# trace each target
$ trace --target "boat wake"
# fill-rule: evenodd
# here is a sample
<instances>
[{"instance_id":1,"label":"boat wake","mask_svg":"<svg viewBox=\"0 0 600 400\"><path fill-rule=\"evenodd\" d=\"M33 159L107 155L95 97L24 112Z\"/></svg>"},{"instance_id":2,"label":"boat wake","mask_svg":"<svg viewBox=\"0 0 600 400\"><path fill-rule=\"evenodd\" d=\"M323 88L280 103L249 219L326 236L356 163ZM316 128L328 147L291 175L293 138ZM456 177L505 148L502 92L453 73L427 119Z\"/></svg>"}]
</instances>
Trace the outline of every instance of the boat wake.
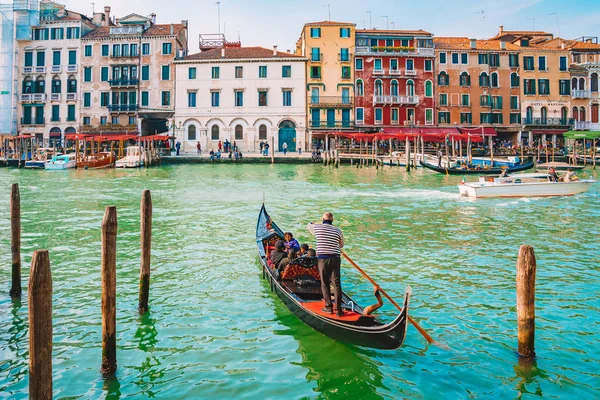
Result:
<instances>
[{"instance_id":1,"label":"boat wake","mask_svg":"<svg viewBox=\"0 0 600 400\"><path fill-rule=\"evenodd\" d=\"M401 198L441 200L457 200L461 196L457 193L446 192L438 190L416 189L400 189L402 190L390 191L376 191L370 192L354 190L344 190L335 194L346 196L370 197L377 198Z\"/></svg>"}]
</instances>

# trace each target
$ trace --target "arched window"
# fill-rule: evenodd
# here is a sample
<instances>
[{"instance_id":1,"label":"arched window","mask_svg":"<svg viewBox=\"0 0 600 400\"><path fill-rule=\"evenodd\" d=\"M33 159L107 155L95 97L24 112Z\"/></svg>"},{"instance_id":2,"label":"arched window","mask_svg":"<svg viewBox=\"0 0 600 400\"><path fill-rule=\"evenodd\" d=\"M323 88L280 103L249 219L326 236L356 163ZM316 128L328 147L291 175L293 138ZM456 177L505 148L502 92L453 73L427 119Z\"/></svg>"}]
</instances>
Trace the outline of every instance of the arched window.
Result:
<instances>
[{"instance_id":1,"label":"arched window","mask_svg":"<svg viewBox=\"0 0 600 400\"><path fill-rule=\"evenodd\" d=\"M235 140L243 140L243 129L242 125L239 124L235 126Z\"/></svg>"},{"instance_id":2,"label":"arched window","mask_svg":"<svg viewBox=\"0 0 600 400\"><path fill-rule=\"evenodd\" d=\"M590 88L592 92L598 92L598 86L599 88L598 81L598 75L597 73L593 73L591 76L590 81Z\"/></svg>"},{"instance_id":3,"label":"arched window","mask_svg":"<svg viewBox=\"0 0 600 400\"><path fill-rule=\"evenodd\" d=\"M211 140L219 140L219 126L217 125L213 125L211 129Z\"/></svg>"},{"instance_id":4,"label":"arched window","mask_svg":"<svg viewBox=\"0 0 600 400\"><path fill-rule=\"evenodd\" d=\"M364 92L364 89L363 82L360 78L356 83L356 92L357 96L363 96Z\"/></svg>"},{"instance_id":5,"label":"arched window","mask_svg":"<svg viewBox=\"0 0 600 400\"><path fill-rule=\"evenodd\" d=\"M490 86L490 82L489 75L485 72L480 73L479 82L480 87L488 87Z\"/></svg>"},{"instance_id":6,"label":"arched window","mask_svg":"<svg viewBox=\"0 0 600 400\"><path fill-rule=\"evenodd\" d=\"M383 94L383 88L382 81L380 80L376 80L375 83L375 95L380 96L384 95Z\"/></svg>"},{"instance_id":7,"label":"arched window","mask_svg":"<svg viewBox=\"0 0 600 400\"><path fill-rule=\"evenodd\" d=\"M394 96L398 96L398 81L396 80L392 80L390 86L390 95Z\"/></svg>"},{"instance_id":8,"label":"arched window","mask_svg":"<svg viewBox=\"0 0 600 400\"><path fill-rule=\"evenodd\" d=\"M577 78L573 77L575 78L572 78L572 90L577 90L578 88L578 82Z\"/></svg>"},{"instance_id":9,"label":"arched window","mask_svg":"<svg viewBox=\"0 0 600 400\"><path fill-rule=\"evenodd\" d=\"M67 93L76 93L77 91L77 81L75 77L76 76L69 76L67 83Z\"/></svg>"},{"instance_id":10,"label":"arched window","mask_svg":"<svg viewBox=\"0 0 600 400\"><path fill-rule=\"evenodd\" d=\"M542 107L541 110L541 124L545 124L544 125L547 123L547 115L548 111L546 107Z\"/></svg>"},{"instance_id":11,"label":"arched window","mask_svg":"<svg viewBox=\"0 0 600 400\"><path fill-rule=\"evenodd\" d=\"M579 111L578 107L574 106L572 110L572 116L575 121L579 121Z\"/></svg>"},{"instance_id":12,"label":"arched window","mask_svg":"<svg viewBox=\"0 0 600 400\"><path fill-rule=\"evenodd\" d=\"M499 87L499 83L498 74L495 72L494 71L491 75L491 86L494 87Z\"/></svg>"},{"instance_id":13,"label":"arched window","mask_svg":"<svg viewBox=\"0 0 600 400\"><path fill-rule=\"evenodd\" d=\"M266 125L263 124L259 126L259 140L267 140L267 129Z\"/></svg>"},{"instance_id":14,"label":"arched window","mask_svg":"<svg viewBox=\"0 0 600 400\"><path fill-rule=\"evenodd\" d=\"M444 71L441 71L438 75L438 84L444 86L449 86L449 78L448 74Z\"/></svg>"},{"instance_id":15,"label":"arched window","mask_svg":"<svg viewBox=\"0 0 600 400\"><path fill-rule=\"evenodd\" d=\"M520 85L520 79L519 75L515 72L511 73L511 87L519 87Z\"/></svg>"},{"instance_id":16,"label":"arched window","mask_svg":"<svg viewBox=\"0 0 600 400\"><path fill-rule=\"evenodd\" d=\"M584 79L583 77L579 79L579 90L585 90L585 85L586 87L585 81L585 77Z\"/></svg>"},{"instance_id":17,"label":"arched window","mask_svg":"<svg viewBox=\"0 0 600 400\"><path fill-rule=\"evenodd\" d=\"M585 107L581 106L579 112L580 121L586 121L586 111Z\"/></svg>"},{"instance_id":18,"label":"arched window","mask_svg":"<svg viewBox=\"0 0 600 400\"><path fill-rule=\"evenodd\" d=\"M561 110L561 125L563 125L567 124L568 116L568 111L567 107L562 107Z\"/></svg>"},{"instance_id":19,"label":"arched window","mask_svg":"<svg viewBox=\"0 0 600 400\"><path fill-rule=\"evenodd\" d=\"M191 125L189 126L188 127L188 141L195 141L196 139L196 127L195 125Z\"/></svg>"},{"instance_id":20,"label":"arched window","mask_svg":"<svg viewBox=\"0 0 600 400\"><path fill-rule=\"evenodd\" d=\"M408 80L406 84L406 95L409 96L414 96L415 91L414 90L414 83L412 80Z\"/></svg>"},{"instance_id":21,"label":"arched window","mask_svg":"<svg viewBox=\"0 0 600 400\"><path fill-rule=\"evenodd\" d=\"M533 122L533 109L530 105L526 110L526 123L528 124L532 124Z\"/></svg>"},{"instance_id":22,"label":"arched window","mask_svg":"<svg viewBox=\"0 0 600 400\"><path fill-rule=\"evenodd\" d=\"M64 132L66 133L64 134L69 134L76 133L76 129L73 127L67 127Z\"/></svg>"},{"instance_id":23,"label":"arched window","mask_svg":"<svg viewBox=\"0 0 600 400\"><path fill-rule=\"evenodd\" d=\"M465 71L461 73L460 78L460 86L465 87L471 86L470 85L470 78L469 74Z\"/></svg>"},{"instance_id":24,"label":"arched window","mask_svg":"<svg viewBox=\"0 0 600 400\"><path fill-rule=\"evenodd\" d=\"M27 94L32 93L33 89L33 83L31 78L30 77L26 77L23 82L22 88L22 92L23 94Z\"/></svg>"},{"instance_id":25,"label":"arched window","mask_svg":"<svg viewBox=\"0 0 600 400\"><path fill-rule=\"evenodd\" d=\"M599 105L597 104L592 104L591 107L591 122L594 123L598 123L599 121Z\"/></svg>"},{"instance_id":26,"label":"arched window","mask_svg":"<svg viewBox=\"0 0 600 400\"><path fill-rule=\"evenodd\" d=\"M429 80L425 82L425 97L433 97L433 85L432 81L429 81Z\"/></svg>"},{"instance_id":27,"label":"arched window","mask_svg":"<svg viewBox=\"0 0 600 400\"><path fill-rule=\"evenodd\" d=\"M35 93L44 93L45 91L45 79L43 76L39 76L36 80L35 85Z\"/></svg>"},{"instance_id":28,"label":"arched window","mask_svg":"<svg viewBox=\"0 0 600 400\"><path fill-rule=\"evenodd\" d=\"M61 93L61 81L59 76L55 76L52 81L52 85L51 90L53 94L57 94Z\"/></svg>"}]
</instances>

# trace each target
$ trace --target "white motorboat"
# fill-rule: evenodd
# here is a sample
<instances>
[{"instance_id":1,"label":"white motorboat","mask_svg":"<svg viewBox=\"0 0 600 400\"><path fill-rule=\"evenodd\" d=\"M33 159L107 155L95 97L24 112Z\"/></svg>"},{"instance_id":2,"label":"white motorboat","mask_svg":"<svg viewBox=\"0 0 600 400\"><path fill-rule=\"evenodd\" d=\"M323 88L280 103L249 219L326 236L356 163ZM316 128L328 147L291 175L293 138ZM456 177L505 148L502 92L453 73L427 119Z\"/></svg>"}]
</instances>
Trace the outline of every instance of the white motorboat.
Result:
<instances>
[{"instance_id":1,"label":"white motorboat","mask_svg":"<svg viewBox=\"0 0 600 400\"><path fill-rule=\"evenodd\" d=\"M504 177L492 176L484 176L480 177L478 182L464 182L458 186L461 196L475 198L506 197L535 197L558 196L568 196L573 195L587 191L592 183L598 182L592 179L584 180L578 180L566 182L560 182L553 181L551 176L546 173L528 173L526 174L515 174Z\"/></svg>"},{"instance_id":2,"label":"white motorboat","mask_svg":"<svg viewBox=\"0 0 600 400\"><path fill-rule=\"evenodd\" d=\"M115 168L136 168L144 166L145 156L146 158L145 150L141 147L136 145L127 147L126 156L116 161Z\"/></svg>"},{"instance_id":3,"label":"white motorboat","mask_svg":"<svg viewBox=\"0 0 600 400\"><path fill-rule=\"evenodd\" d=\"M77 162L76 158L76 154L72 154L60 155L55 156L50 160L44 163L44 168L47 170L64 170L69 169L76 168L76 164Z\"/></svg>"}]
</instances>

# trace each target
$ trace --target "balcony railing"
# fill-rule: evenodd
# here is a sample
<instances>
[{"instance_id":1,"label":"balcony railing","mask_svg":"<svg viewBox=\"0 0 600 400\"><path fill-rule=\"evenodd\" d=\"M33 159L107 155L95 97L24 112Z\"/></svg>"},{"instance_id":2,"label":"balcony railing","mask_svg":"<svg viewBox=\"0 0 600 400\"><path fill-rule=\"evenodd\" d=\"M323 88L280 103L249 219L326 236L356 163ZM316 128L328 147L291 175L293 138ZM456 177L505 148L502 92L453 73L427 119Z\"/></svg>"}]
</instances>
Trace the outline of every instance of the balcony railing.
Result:
<instances>
[{"instance_id":1,"label":"balcony railing","mask_svg":"<svg viewBox=\"0 0 600 400\"><path fill-rule=\"evenodd\" d=\"M72 73L77 72L78 66L76 65L68 65L67 67L67 71L68 73Z\"/></svg>"},{"instance_id":2,"label":"balcony railing","mask_svg":"<svg viewBox=\"0 0 600 400\"><path fill-rule=\"evenodd\" d=\"M66 96L66 100L69 101L76 101L77 99L77 93L67 93Z\"/></svg>"},{"instance_id":3,"label":"balcony railing","mask_svg":"<svg viewBox=\"0 0 600 400\"><path fill-rule=\"evenodd\" d=\"M573 125L574 119L552 118L526 118L522 121L524 125L530 125L553 126L569 126Z\"/></svg>"},{"instance_id":4,"label":"balcony railing","mask_svg":"<svg viewBox=\"0 0 600 400\"><path fill-rule=\"evenodd\" d=\"M309 104L312 106L326 107L330 106L339 107L353 107L353 98L348 97L330 96L309 96Z\"/></svg>"},{"instance_id":5,"label":"balcony railing","mask_svg":"<svg viewBox=\"0 0 600 400\"><path fill-rule=\"evenodd\" d=\"M34 69L34 67L32 66L26 66L24 67L23 68L23 73L25 74L29 74L33 73Z\"/></svg>"},{"instance_id":6,"label":"balcony railing","mask_svg":"<svg viewBox=\"0 0 600 400\"><path fill-rule=\"evenodd\" d=\"M354 121L346 120L313 120L309 120L309 128L350 128L354 127Z\"/></svg>"},{"instance_id":7,"label":"balcony railing","mask_svg":"<svg viewBox=\"0 0 600 400\"><path fill-rule=\"evenodd\" d=\"M31 119L25 118L21 118L21 125L34 126L44 126L45 124L45 118L36 118L38 117Z\"/></svg>"},{"instance_id":8,"label":"balcony railing","mask_svg":"<svg viewBox=\"0 0 600 400\"><path fill-rule=\"evenodd\" d=\"M573 129L576 130L590 130L591 128L592 123L589 121L574 121L573 124Z\"/></svg>"},{"instance_id":9,"label":"balcony railing","mask_svg":"<svg viewBox=\"0 0 600 400\"><path fill-rule=\"evenodd\" d=\"M45 73L46 71L46 67L44 66L36 66L35 69L35 73Z\"/></svg>"},{"instance_id":10,"label":"balcony railing","mask_svg":"<svg viewBox=\"0 0 600 400\"><path fill-rule=\"evenodd\" d=\"M51 94L50 95L50 100L54 102L55 101L60 101L61 99L61 94L59 93L53 93Z\"/></svg>"},{"instance_id":11,"label":"balcony railing","mask_svg":"<svg viewBox=\"0 0 600 400\"><path fill-rule=\"evenodd\" d=\"M372 75L375 76L381 76L385 75L385 70L383 69L375 69L372 71Z\"/></svg>"},{"instance_id":12,"label":"balcony railing","mask_svg":"<svg viewBox=\"0 0 600 400\"><path fill-rule=\"evenodd\" d=\"M143 27L141 26L119 26L115 27L111 27L109 31L111 36L112 35L137 35L143 33Z\"/></svg>"},{"instance_id":13,"label":"balcony railing","mask_svg":"<svg viewBox=\"0 0 600 400\"><path fill-rule=\"evenodd\" d=\"M22 94L21 97L21 102L46 102L47 96L46 94L40 93L36 93L32 94Z\"/></svg>"},{"instance_id":14,"label":"balcony railing","mask_svg":"<svg viewBox=\"0 0 600 400\"><path fill-rule=\"evenodd\" d=\"M343 63L347 63L351 62L352 58L352 54L349 53L344 57L343 58L341 54L338 54L338 60Z\"/></svg>"},{"instance_id":15,"label":"balcony railing","mask_svg":"<svg viewBox=\"0 0 600 400\"><path fill-rule=\"evenodd\" d=\"M323 62L323 53L313 54L312 52L310 55L310 62L313 63L319 63Z\"/></svg>"},{"instance_id":16,"label":"balcony railing","mask_svg":"<svg viewBox=\"0 0 600 400\"><path fill-rule=\"evenodd\" d=\"M119 80L109 80L109 83L111 87L130 87L137 86L140 80L136 79L121 79Z\"/></svg>"},{"instance_id":17,"label":"balcony railing","mask_svg":"<svg viewBox=\"0 0 600 400\"><path fill-rule=\"evenodd\" d=\"M390 76L400 76L402 75L402 71L398 69L390 69L388 73L389 73Z\"/></svg>"},{"instance_id":18,"label":"balcony railing","mask_svg":"<svg viewBox=\"0 0 600 400\"><path fill-rule=\"evenodd\" d=\"M381 54L405 54L412 55L416 54L424 56L434 56L434 48L425 48L403 47L381 46L356 46L355 51L356 55Z\"/></svg>"},{"instance_id":19,"label":"balcony railing","mask_svg":"<svg viewBox=\"0 0 600 400\"><path fill-rule=\"evenodd\" d=\"M572 97L575 98L590 98L591 96L591 91L589 90L573 90L572 93Z\"/></svg>"},{"instance_id":20,"label":"balcony railing","mask_svg":"<svg viewBox=\"0 0 600 400\"><path fill-rule=\"evenodd\" d=\"M415 70L405 70L404 73L405 76L417 76L417 71Z\"/></svg>"},{"instance_id":21,"label":"balcony railing","mask_svg":"<svg viewBox=\"0 0 600 400\"><path fill-rule=\"evenodd\" d=\"M108 105L107 107L110 112L133 112L137 111L138 107L137 105Z\"/></svg>"},{"instance_id":22,"label":"balcony railing","mask_svg":"<svg viewBox=\"0 0 600 400\"><path fill-rule=\"evenodd\" d=\"M62 70L62 66L60 65L55 65L51 66L51 72L54 73L60 73Z\"/></svg>"},{"instance_id":23,"label":"balcony railing","mask_svg":"<svg viewBox=\"0 0 600 400\"><path fill-rule=\"evenodd\" d=\"M118 54L119 55L112 54L111 57L111 59L127 59L138 58L139 56L139 54L126 54L128 55Z\"/></svg>"},{"instance_id":24,"label":"balcony railing","mask_svg":"<svg viewBox=\"0 0 600 400\"><path fill-rule=\"evenodd\" d=\"M375 104L419 104L419 96L400 96L390 95L388 96L376 95L372 97Z\"/></svg>"}]
</instances>

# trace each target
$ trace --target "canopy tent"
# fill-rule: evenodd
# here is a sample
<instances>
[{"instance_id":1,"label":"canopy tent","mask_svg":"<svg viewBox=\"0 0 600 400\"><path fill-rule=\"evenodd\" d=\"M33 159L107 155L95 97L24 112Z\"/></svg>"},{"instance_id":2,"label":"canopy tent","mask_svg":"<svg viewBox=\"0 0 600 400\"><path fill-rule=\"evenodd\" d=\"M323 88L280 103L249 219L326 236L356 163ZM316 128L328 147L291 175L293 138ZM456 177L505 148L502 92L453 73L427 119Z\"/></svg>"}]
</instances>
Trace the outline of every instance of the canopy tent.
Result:
<instances>
[{"instance_id":1,"label":"canopy tent","mask_svg":"<svg viewBox=\"0 0 600 400\"><path fill-rule=\"evenodd\" d=\"M600 138L600 131L568 131L563 134L563 137L571 139L591 139L591 140Z\"/></svg>"},{"instance_id":2,"label":"canopy tent","mask_svg":"<svg viewBox=\"0 0 600 400\"><path fill-rule=\"evenodd\" d=\"M457 129L464 134L468 134L480 136L497 136L497 132L495 128L491 127L483 127L465 128L461 127Z\"/></svg>"},{"instance_id":3,"label":"canopy tent","mask_svg":"<svg viewBox=\"0 0 600 400\"><path fill-rule=\"evenodd\" d=\"M104 135L92 134L84 134L78 133L80 134L74 133L76 134L65 134L65 140L85 140L92 139L95 141L109 141L132 140L138 140L138 135L124 134L109 135L103 134Z\"/></svg>"},{"instance_id":4,"label":"canopy tent","mask_svg":"<svg viewBox=\"0 0 600 400\"><path fill-rule=\"evenodd\" d=\"M137 139L138 139L143 142L154 141L167 141L174 138L174 136L165 135L161 134L157 134L159 135L154 135L138 137Z\"/></svg>"}]
</instances>

